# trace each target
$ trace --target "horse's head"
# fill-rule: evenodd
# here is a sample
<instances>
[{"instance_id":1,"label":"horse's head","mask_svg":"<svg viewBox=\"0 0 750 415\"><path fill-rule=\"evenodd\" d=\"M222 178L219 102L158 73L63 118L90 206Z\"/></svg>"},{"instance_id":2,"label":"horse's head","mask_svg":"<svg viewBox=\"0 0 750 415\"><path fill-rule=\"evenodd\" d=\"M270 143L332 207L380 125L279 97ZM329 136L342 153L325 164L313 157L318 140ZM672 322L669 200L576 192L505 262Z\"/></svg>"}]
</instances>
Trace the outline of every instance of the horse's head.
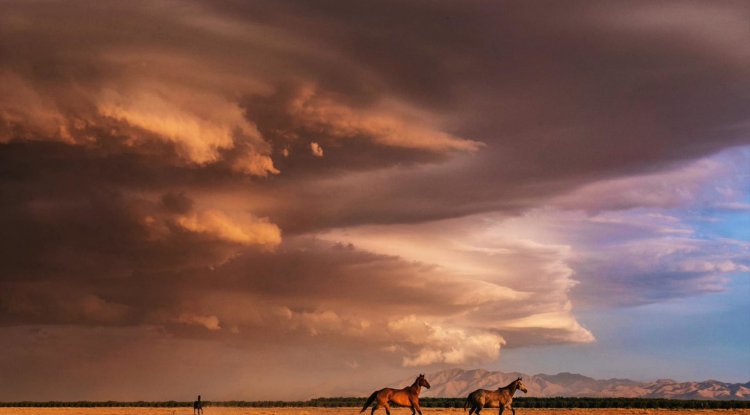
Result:
<instances>
[{"instance_id":1,"label":"horse's head","mask_svg":"<svg viewBox=\"0 0 750 415\"><path fill-rule=\"evenodd\" d=\"M424 374L420 374L416 380L415 381L416 384L421 387L425 387L428 389L431 387L429 383L426 379Z\"/></svg>"},{"instance_id":2,"label":"horse's head","mask_svg":"<svg viewBox=\"0 0 750 415\"><path fill-rule=\"evenodd\" d=\"M527 389L523 382L522 383L522 378L519 377L515 382L516 382L516 389L518 389L524 392L525 393L527 393Z\"/></svg>"}]
</instances>

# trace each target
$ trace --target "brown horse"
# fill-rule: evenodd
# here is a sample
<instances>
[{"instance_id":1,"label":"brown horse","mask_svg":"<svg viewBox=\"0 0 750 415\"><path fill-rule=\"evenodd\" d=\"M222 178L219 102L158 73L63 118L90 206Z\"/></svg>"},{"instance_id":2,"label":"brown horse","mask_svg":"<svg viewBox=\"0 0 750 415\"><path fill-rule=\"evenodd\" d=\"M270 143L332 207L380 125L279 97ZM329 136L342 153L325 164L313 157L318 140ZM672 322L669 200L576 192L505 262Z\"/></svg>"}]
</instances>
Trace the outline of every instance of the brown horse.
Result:
<instances>
[{"instance_id":1,"label":"brown horse","mask_svg":"<svg viewBox=\"0 0 750 415\"><path fill-rule=\"evenodd\" d=\"M390 408L389 404L392 403L402 406L410 406L413 415L417 412L422 415L422 412L419 403L419 395L422 387L430 388L430 384L425 378L424 374L420 374L411 386L400 389L385 388L372 393L364 405L360 413L364 412L368 406L375 402L372 408L371 415L380 407L385 408L387 415L390 415Z\"/></svg>"},{"instance_id":2,"label":"brown horse","mask_svg":"<svg viewBox=\"0 0 750 415\"><path fill-rule=\"evenodd\" d=\"M520 377L508 385L494 391L492 390L478 389L468 395L464 406L464 410L470 406L469 415L475 412L479 415L482 409L486 407L499 407L499 414L502 414L505 409L510 409L514 415L515 415L515 410L511 405L514 393L519 389L527 394L527 390Z\"/></svg>"}]
</instances>

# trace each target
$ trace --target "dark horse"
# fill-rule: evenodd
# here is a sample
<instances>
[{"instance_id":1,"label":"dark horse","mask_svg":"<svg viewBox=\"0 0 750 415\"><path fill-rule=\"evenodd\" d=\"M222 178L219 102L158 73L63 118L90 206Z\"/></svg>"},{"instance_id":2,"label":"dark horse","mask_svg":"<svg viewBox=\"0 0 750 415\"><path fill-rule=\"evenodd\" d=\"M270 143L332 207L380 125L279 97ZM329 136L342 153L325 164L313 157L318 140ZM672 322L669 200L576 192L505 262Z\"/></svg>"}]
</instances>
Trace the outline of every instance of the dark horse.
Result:
<instances>
[{"instance_id":1,"label":"dark horse","mask_svg":"<svg viewBox=\"0 0 750 415\"><path fill-rule=\"evenodd\" d=\"M526 394L527 390L520 377L508 385L493 391L493 390L478 389L468 395L464 406L464 410L470 406L469 415L475 412L479 415L482 409L486 407L499 407L499 414L502 414L505 409L510 409L514 415L515 415L515 410L511 405L514 394L516 390L521 390Z\"/></svg>"},{"instance_id":2,"label":"dark horse","mask_svg":"<svg viewBox=\"0 0 750 415\"><path fill-rule=\"evenodd\" d=\"M203 414L203 410L202 406L201 397L202 396L198 395L198 399L195 401L194 402L193 407L194 411L194 415L201 415Z\"/></svg>"},{"instance_id":3,"label":"dark horse","mask_svg":"<svg viewBox=\"0 0 750 415\"><path fill-rule=\"evenodd\" d=\"M372 408L371 415L380 407L385 408L387 415L390 415L390 403L394 403L401 406L410 406L413 415L417 412L422 415L422 412L419 403L419 395L422 387L430 388L430 384L425 378L424 374L420 374L411 386L400 389L385 388L374 392L369 396L360 413L364 412L368 406L375 402Z\"/></svg>"}]
</instances>

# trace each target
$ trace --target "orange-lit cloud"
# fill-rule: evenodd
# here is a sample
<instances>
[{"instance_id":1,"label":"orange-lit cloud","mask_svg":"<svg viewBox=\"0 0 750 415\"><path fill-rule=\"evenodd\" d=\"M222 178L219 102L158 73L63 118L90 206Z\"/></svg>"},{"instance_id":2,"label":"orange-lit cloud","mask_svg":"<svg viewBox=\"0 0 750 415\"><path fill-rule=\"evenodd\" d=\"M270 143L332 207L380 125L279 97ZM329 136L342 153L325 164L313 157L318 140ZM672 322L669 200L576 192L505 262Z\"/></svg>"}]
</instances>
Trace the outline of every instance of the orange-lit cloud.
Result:
<instances>
[{"instance_id":1,"label":"orange-lit cloud","mask_svg":"<svg viewBox=\"0 0 750 415\"><path fill-rule=\"evenodd\" d=\"M358 110L335 101L331 98L323 96L315 87L309 85L300 88L297 95L292 98L288 105L289 116L304 129L311 131L320 130L337 139L351 139L366 137L382 145L442 152L447 151L476 151L483 145L479 142L456 137L430 127L427 123L414 116L410 118L406 116L410 109L391 103L379 109Z\"/></svg>"},{"instance_id":2,"label":"orange-lit cloud","mask_svg":"<svg viewBox=\"0 0 750 415\"><path fill-rule=\"evenodd\" d=\"M214 122L210 119L204 119L196 114L187 113L174 105L174 98L162 97L157 94L144 93L128 99L119 96L114 93L106 94L99 107L99 111L104 115L125 121L133 125L155 133L160 137L179 143L183 147L186 158L197 163L204 163L215 161L218 157L218 150L228 148L233 145L233 130L246 134L255 134L242 117L239 108L228 105L222 106L217 113L223 115L226 120ZM210 111L216 109L216 101L208 101ZM207 103L206 97L202 97L201 102Z\"/></svg>"},{"instance_id":3,"label":"orange-lit cloud","mask_svg":"<svg viewBox=\"0 0 750 415\"><path fill-rule=\"evenodd\" d=\"M198 315L190 313L183 313L178 316L177 321L179 323L191 325L196 325L201 326L209 330L220 330L221 328L220 322L216 316L208 316Z\"/></svg>"},{"instance_id":4,"label":"orange-lit cloud","mask_svg":"<svg viewBox=\"0 0 750 415\"><path fill-rule=\"evenodd\" d=\"M220 210L211 209L180 216L176 219L176 224L189 231L203 234L220 239L247 245L260 245L273 247L278 245L281 241L281 234L279 228L265 219L257 219L249 215L242 219L232 219Z\"/></svg>"},{"instance_id":5,"label":"orange-lit cloud","mask_svg":"<svg viewBox=\"0 0 750 415\"><path fill-rule=\"evenodd\" d=\"M20 138L29 139L54 139L66 142L71 142L75 139L70 136L68 129L69 120L64 116L53 100L17 74L7 70L0 70L0 118L8 128L18 128L25 132ZM0 135L0 142L6 142L14 137L6 132Z\"/></svg>"},{"instance_id":6,"label":"orange-lit cloud","mask_svg":"<svg viewBox=\"0 0 750 415\"><path fill-rule=\"evenodd\" d=\"M324 153L323 149L319 144L315 142L311 142L310 145L311 150L313 155L317 157L323 157Z\"/></svg>"}]
</instances>

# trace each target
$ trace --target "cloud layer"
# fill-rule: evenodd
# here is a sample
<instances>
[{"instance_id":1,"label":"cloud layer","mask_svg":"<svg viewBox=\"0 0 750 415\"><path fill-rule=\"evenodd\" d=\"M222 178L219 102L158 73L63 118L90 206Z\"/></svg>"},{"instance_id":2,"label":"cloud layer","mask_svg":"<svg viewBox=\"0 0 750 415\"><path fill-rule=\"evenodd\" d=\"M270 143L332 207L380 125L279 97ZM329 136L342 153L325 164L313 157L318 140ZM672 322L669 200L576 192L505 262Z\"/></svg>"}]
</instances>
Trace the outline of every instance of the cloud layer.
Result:
<instances>
[{"instance_id":1,"label":"cloud layer","mask_svg":"<svg viewBox=\"0 0 750 415\"><path fill-rule=\"evenodd\" d=\"M750 99L750 9L741 2L522 3L452 2L274 2L170 1L105 4L10 1L0 7L0 225L8 237L0 241L0 333L4 339L0 370L25 374L19 379L0 383L0 399L139 399L155 390L153 385L134 388L79 365L88 360L127 379L156 378L175 383L150 399L182 398L182 390L200 386L181 378L191 364L241 386L209 391L222 398L293 398L340 389L367 370L374 382L394 379L422 367L479 364L498 360L502 347L591 343L597 335L578 321L575 308L625 307L724 290L732 277L749 272L748 247L742 237L720 238L696 218L716 220L717 211L746 211L748 122ZM43 366L54 361L55 349L67 353L63 373L82 375L82 383L70 386ZM256 372L276 383L296 378L295 392L284 396L245 373ZM325 373L332 383L311 390L312 373ZM221 356L214 368L201 360ZM150 352L139 341L157 345Z\"/></svg>"}]
</instances>

